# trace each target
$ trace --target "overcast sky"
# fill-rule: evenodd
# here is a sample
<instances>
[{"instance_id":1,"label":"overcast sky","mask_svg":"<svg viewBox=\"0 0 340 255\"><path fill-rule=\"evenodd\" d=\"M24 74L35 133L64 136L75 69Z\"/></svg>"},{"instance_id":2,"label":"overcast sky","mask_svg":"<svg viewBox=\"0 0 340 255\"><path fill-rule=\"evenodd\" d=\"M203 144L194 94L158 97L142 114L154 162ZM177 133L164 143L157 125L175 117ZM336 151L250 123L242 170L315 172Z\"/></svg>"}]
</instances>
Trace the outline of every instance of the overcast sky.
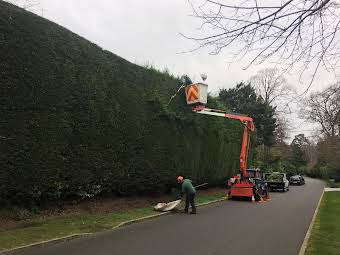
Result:
<instances>
[{"instance_id":1,"label":"overcast sky","mask_svg":"<svg viewBox=\"0 0 340 255\"><path fill-rule=\"evenodd\" d=\"M80 35L106 49L130 61L141 65L150 64L161 70L165 68L177 75L188 74L195 81L200 81L200 73L208 74L207 82L209 86L209 91L215 93L221 88L229 88L235 86L236 82L246 81L259 70L270 65L255 66L243 71L248 59L230 65L228 61L232 58L228 49L218 55L210 55L208 49L202 49L189 53L180 53L194 49L197 46L195 42L184 38L181 34L192 35L197 33L200 23L191 16L192 10L187 0L111 0L40 0L39 6L35 7L32 11ZM311 135L312 126L301 120L296 120L293 114L290 119L293 126L291 133L291 137L301 132ZM333 74L322 72L317 77L311 90L317 90L335 81ZM309 85L307 79L299 81L297 74L286 77L299 93ZM20 5L24 0L12 0Z\"/></svg>"}]
</instances>

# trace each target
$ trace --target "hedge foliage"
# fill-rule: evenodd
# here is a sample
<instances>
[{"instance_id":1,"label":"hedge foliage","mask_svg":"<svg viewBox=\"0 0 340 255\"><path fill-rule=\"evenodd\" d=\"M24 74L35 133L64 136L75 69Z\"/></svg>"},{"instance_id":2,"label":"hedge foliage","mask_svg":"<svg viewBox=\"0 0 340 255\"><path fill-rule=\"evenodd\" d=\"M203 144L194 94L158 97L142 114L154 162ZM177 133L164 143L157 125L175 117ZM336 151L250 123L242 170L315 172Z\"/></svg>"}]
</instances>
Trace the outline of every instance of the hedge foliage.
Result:
<instances>
[{"instance_id":1,"label":"hedge foliage","mask_svg":"<svg viewBox=\"0 0 340 255\"><path fill-rule=\"evenodd\" d=\"M193 114L185 103L184 95L180 94L168 107L167 103L170 97L178 88L179 80L167 74L135 65L105 50L67 30L49 21L7 3L0 1L0 142L0 205L18 204L26 206L38 205L71 199L78 200L106 193L131 194L138 193L163 192L175 184L175 177L179 174L192 178L196 183L206 181L212 183L224 182L226 177L232 175L239 167L238 160L243 127L238 122ZM211 106L218 105L217 100L210 98Z\"/></svg>"}]
</instances>

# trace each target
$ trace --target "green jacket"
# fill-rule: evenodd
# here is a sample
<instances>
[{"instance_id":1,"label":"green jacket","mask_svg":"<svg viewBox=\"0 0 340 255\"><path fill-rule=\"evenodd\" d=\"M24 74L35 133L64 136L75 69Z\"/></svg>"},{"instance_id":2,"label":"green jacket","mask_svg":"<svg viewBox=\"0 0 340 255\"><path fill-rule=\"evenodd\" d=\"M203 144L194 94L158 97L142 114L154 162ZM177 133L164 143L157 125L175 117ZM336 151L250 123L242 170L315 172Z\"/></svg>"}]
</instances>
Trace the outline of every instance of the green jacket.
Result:
<instances>
[{"instance_id":1,"label":"green jacket","mask_svg":"<svg viewBox=\"0 0 340 255\"><path fill-rule=\"evenodd\" d=\"M192 186L192 181L189 179L184 179L182 184L181 193L184 194L184 193L191 194L195 194L196 192L196 191L193 185Z\"/></svg>"}]
</instances>

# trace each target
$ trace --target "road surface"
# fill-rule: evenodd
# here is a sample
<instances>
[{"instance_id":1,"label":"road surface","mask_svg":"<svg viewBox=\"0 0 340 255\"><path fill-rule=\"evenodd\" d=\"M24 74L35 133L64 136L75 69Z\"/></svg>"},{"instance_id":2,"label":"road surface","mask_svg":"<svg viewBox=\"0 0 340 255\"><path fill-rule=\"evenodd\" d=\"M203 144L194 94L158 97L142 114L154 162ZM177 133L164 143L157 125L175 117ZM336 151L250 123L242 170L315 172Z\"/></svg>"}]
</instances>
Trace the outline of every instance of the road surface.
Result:
<instances>
[{"instance_id":1,"label":"road surface","mask_svg":"<svg viewBox=\"0 0 340 255\"><path fill-rule=\"evenodd\" d=\"M272 198L270 202L252 204L251 202L239 201L227 201L200 208L197 215L173 214L126 226L114 231L97 234L87 238L83 238L42 248L33 249L23 254L40 255L68 255L72 254L89 255L151 255L155 254L166 255L215 255L219 254L238 255L246 254L257 255L297 255L300 249L324 186L322 181L306 178L306 186L291 186L289 191L285 193L272 193Z\"/></svg>"}]
</instances>

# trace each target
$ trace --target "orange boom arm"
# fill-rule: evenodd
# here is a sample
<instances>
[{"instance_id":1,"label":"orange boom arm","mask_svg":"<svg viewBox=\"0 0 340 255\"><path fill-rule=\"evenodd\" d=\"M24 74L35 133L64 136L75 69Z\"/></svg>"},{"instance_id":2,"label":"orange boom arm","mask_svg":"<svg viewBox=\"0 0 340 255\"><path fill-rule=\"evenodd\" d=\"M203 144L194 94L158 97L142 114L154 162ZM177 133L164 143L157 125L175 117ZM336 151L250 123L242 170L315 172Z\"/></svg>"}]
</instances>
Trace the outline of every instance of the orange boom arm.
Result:
<instances>
[{"instance_id":1,"label":"orange boom arm","mask_svg":"<svg viewBox=\"0 0 340 255\"><path fill-rule=\"evenodd\" d=\"M254 125L253 120L251 117L233 114L227 113L226 111L207 108L206 109L203 105L193 106L193 111L197 113L202 114L223 117L225 118L238 120L244 125L244 129L241 149L240 156L240 166L243 178L244 177L249 177L247 171L246 172L247 167L247 163L249 151L250 143L250 137L251 135L254 131Z\"/></svg>"}]
</instances>

